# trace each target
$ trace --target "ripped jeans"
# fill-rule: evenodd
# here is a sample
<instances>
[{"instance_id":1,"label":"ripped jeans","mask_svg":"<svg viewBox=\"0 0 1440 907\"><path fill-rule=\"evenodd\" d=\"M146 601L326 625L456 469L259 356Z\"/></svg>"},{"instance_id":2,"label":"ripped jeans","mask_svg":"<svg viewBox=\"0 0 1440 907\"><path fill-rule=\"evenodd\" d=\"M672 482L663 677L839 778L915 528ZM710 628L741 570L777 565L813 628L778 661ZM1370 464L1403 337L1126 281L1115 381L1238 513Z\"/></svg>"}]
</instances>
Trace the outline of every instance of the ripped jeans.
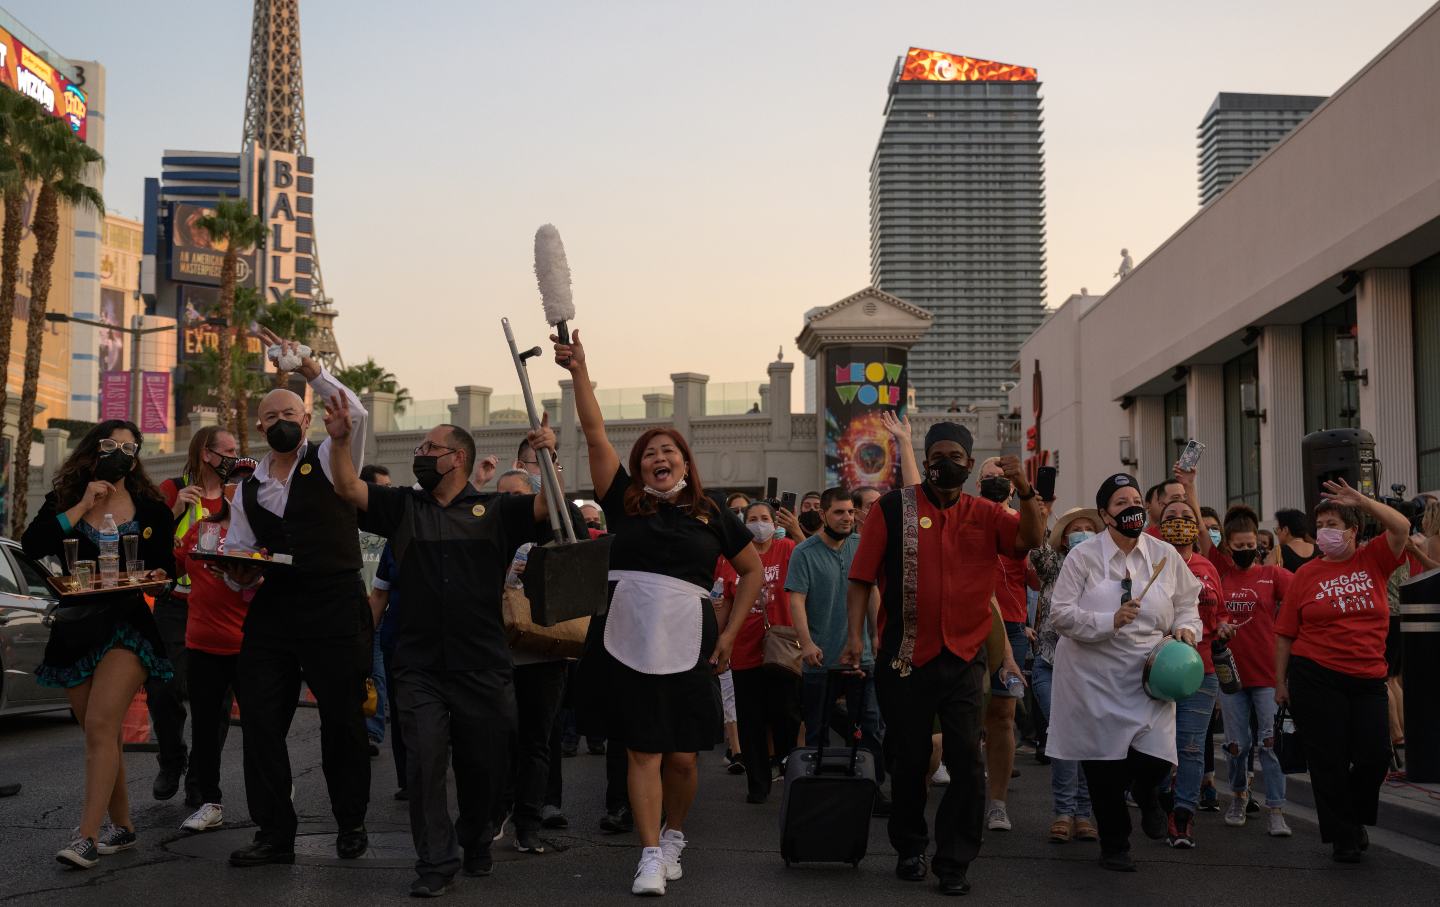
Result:
<instances>
[{"instance_id":1,"label":"ripped jeans","mask_svg":"<svg viewBox=\"0 0 1440 907\"><path fill-rule=\"evenodd\" d=\"M1200 688L1189 697L1176 703L1176 724L1178 764L1173 785L1175 808L1188 810L1192 814L1196 811L1203 777L1205 772L1204 743L1218 689L1218 682L1215 674L1206 674Z\"/></svg>"},{"instance_id":2,"label":"ripped jeans","mask_svg":"<svg viewBox=\"0 0 1440 907\"><path fill-rule=\"evenodd\" d=\"M1233 792L1243 792L1249 788L1248 775L1249 752L1253 744L1258 751L1267 807L1281 808L1285 803L1286 779L1273 749L1273 728L1277 707L1274 696L1274 689L1270 687L1244 688L1240 693L1220 695L1225 734L1225 749L1228 757L1230 786ZM1251 717L1253 713L1261 740L1252 740Z\"/></svg>"}]
</instances>

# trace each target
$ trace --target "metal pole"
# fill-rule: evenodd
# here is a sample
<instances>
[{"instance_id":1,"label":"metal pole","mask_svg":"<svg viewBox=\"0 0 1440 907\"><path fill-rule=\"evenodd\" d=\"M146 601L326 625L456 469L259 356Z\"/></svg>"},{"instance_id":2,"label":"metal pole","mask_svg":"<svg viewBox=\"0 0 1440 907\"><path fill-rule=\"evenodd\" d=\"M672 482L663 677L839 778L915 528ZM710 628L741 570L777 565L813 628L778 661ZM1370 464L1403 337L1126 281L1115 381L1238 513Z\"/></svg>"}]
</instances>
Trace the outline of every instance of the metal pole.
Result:
<instances>
[{"instance_id":1,"label":"metal pole","mask_svg":"<svg viewBox=\"0 0 1440 907\"><path fill-rule=\"evenodd\" d=\"M131 421L138 427L141 422L141 379L140 356L142 331L141 326L141 315L132 315L130 330L126 332L131 334L132 342L130 371L131 397Z\"/></svg>"},{"instance_id":2,"label":"metal pole","mask_svg":"<svg viewBox=\"0 0 1440 907\"><path fill-rule=\"evenodd\" d=\"M547 449L542 457L540 450L536 452L541 468L542 488L546 498L552 529L556 538L570 544L577 541L564 501L552 452ZM517 370L532 429L539 430L541 423L529 382L525 359L540 353L540 348L536 347L522 355L518 349L507 317L502 319L502 324Z\"/></svg>"}]
</instances>

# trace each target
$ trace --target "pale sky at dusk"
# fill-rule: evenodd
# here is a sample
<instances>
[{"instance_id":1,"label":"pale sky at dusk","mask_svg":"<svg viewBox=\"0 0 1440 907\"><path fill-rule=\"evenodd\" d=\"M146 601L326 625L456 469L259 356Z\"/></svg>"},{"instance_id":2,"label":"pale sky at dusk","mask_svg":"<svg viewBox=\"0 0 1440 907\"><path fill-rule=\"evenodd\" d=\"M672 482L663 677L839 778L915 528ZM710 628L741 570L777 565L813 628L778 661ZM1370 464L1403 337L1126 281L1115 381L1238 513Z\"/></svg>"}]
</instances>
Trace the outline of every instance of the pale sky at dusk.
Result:
<instances>
[{"instance_id":1,"label":"pale sky at dusk","mask_svg":"<svg viewBox=\"0 0 1440 907\"><path fill-rule=\"evenodd\" d=\"M1423 13L1432 0L1243 0L994 4L948 2L511 2L301 0L308 138L316 163L316 219L326 286L342 314L336 329L347 360L375 356L421 399L448 395L457 383L516 390L498 319L509 314L524 342L542 342L544 327L531 268L532 232L548 220L561 228L574 275L576 307L597 382L606 387L666 384L671 371L699 371L718 381L760 380L780 344L791 361L804 310L837 300L869 284L868 167L883 120L886 82L897 57L911 45L1036 67L1044 87L1050 305L1085 286L1098 293L1109 287L1124 245L1139 262L1197 210L1196 126L1219 90L1330 95ZM246 0L0 1L63 55L101 60L108 72L106 197L112 209L137 217L145 176L158 176L162 149L237 150L240 142L252 3ZM561 374L543 364L533 380L550 387Z\"/></svg>"}]
</instances>

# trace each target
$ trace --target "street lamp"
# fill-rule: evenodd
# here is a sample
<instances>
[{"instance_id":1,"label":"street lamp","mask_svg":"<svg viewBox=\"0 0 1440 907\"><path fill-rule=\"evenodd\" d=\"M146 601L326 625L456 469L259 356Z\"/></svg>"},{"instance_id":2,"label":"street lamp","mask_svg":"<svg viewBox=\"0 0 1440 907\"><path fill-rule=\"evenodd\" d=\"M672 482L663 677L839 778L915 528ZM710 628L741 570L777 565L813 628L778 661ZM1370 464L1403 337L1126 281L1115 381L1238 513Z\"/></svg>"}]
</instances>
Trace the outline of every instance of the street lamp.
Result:
<instances>
[{"instance_id":1,"label":"street lamp","mask_svg":"<svg viewBox=\"0 0 1440 907\"><path fill-rule=\"evenodd\" d=\"M141 423L140 356L140 342L143 335L173 330L173 326L146 328L140 327L142 315L132 316L132 326L128 328L103 322L82 318L59 312L46 312L45 321L57 323L69 322L124 333L130 336L132 345L130 371L131 389L131 421L137 426Z\"/></svg>"}]
</instances>

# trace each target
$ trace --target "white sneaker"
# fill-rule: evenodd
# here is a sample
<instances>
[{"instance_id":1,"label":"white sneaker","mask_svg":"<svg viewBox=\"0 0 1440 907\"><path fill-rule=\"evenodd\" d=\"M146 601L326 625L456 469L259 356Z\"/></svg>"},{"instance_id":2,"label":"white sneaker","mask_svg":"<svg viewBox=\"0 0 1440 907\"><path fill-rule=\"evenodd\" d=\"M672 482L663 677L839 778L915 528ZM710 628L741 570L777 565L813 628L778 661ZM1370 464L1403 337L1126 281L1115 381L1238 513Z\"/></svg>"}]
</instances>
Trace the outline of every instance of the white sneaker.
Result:
<instances>
[{"instance_id":1,"label":"white sneaker","mask_svg":"<svg viewBox=\"0 0 1440 907\"><path fill-rule=\"evenodd\" d=\"M931 777L929 782L933 786L945 786L949 784L951 780L948 770L943 761Z\"/></svg>"},{"instance_id":2,"label":"white sneaker","mask_svg":"<svg viewBox=\"0 0 1440 907\"><path fill-rule=\"evenodd\" d=\"M996 800L991 802L986 818L987 830L1012 830L1012 824L1008 817L1006 805L1003 801Z\"/></svg>"},{"instance_id":3,"label":"white sneaker","mask_svg":"<svg viewBox=\"0 0 1440 907\"><path fill-rule=\"evenodd\" d=\"M632 894L644 896L659 896L665 894L666 880L666 868L662 848L656 847L647 847L642 850L642 855L636 871L632 888Z\"/></svg>"},{"instance_id":4,"label":"white sneaker","mask_svg":"<svg viewBox=\"0 0 1440 907\"><path fill-rule=\"evenodd\" d=\"M215 828L223 825L223 808L221 804L215 803L205 803L193 814L182 823L182 829L194 832L201 832Z\"/></svg>"},{"instance_id":5,"label":"white sneaker","mask_svg":"<svg viewBox=\"0 0 1440 907\"><path fill-rule=\"evenodd\" d=\"M1247 822L1246 807L1248 796L1243 792L1233 794L1224 817L1225 824L1230 827L1243 827Z\"/></svg>"},{"instance_id":6,"label":"white sneaker","mask_svg":"<svg viewBox=\"0 0 1440 907\"><path fill-rule=\"evenodd\" d=\"M1268 835L1275 837L1290 837L1292 832L1285 819L1281 808L1267 808Z\"/></svg>"},{"instance_id":7,"label":"white sneaker","mask_svg":"<svg viewBox=\"0 0 1440 907\"><path fill-rule=\"evenodd\" d=\"M667 829L663 830L660 839L660 849L663 856L665 867L665 877L667 881L679 880L683 875L683 869L680 862L681 855L688 842L682 831Z\"/></svg>"}]
</instances>

